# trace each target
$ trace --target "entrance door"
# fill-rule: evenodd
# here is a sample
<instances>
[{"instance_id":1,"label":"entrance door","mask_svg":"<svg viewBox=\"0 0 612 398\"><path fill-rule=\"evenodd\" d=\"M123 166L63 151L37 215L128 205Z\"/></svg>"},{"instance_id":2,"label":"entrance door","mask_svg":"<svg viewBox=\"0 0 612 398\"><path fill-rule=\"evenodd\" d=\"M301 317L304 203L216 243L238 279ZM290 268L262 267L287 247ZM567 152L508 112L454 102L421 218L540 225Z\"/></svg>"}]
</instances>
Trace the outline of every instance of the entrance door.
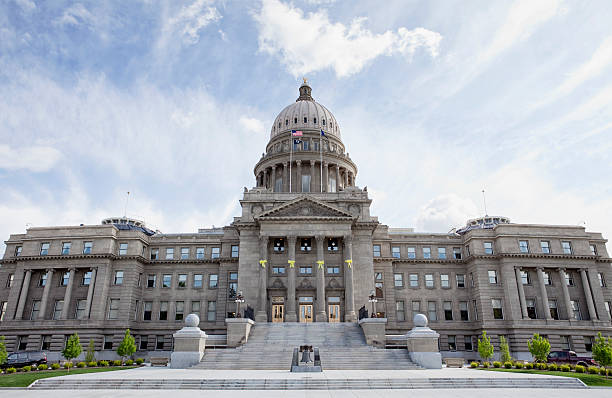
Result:
<instances>
[{"instance_id":1,"label":"entrance door","mask_svg":"<svg viewBox=\"0 0 612 398\"><path fill-rule=\"evenodd\" d=\"M302 304L298 307L300 307L300 317L299 321L302 322L311 323L313 319L312 312L313 308L313 304Z\"/></svg>"},{"instance_id":2,"label":"entrance door","mask_svg":"<svg viewBox=\"0 0 612 398\"><path fill-rule=\"evenodd\" d=\"M272 322L275 323L282 323L284 320L284 304L273 304L272 307Z\"/></svg>"},{"instance_id":3,"label":"entrance door","mask_svg":"<svg viewBox=\"0 0 612 398\"><path fill-rule=\"evenodd\" d=\"M331 304L329 305L328 306L328 321L331 323L340 322L340 305L336 304Z\"/></svg>"}]
</instances>

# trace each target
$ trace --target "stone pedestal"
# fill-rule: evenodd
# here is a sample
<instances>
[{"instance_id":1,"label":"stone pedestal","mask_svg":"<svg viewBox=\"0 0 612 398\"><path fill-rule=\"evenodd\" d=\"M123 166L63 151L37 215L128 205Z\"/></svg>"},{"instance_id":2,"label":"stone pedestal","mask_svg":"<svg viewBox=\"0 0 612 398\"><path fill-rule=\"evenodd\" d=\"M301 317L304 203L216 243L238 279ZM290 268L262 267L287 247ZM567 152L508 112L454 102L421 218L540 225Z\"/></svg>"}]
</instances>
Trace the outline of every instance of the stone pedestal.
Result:
<instances>
[{"instance_id":1,"label":"stone pedestal","mask_svg":"<svg viewBox=\"0 0 612 398\"><path fill-rule=\"evenodd\" d=\"M227 328L227 348L234 348L242 345L246 343L248 339L251 329L255 324L255 322L248 318L226 318L225 321Z\"/></svg>"},{"instance_id":2,"label":"stone pedestal","mask_svg":"<svg viewBox=\"0 0 612 398\"><path fill-rule=\"evenodd\" d=\"M410 358L413 362L427 369L441 369L442 365L441 356L438 345L439 334L427 326L428 321L424 314L417 314L414 318L415 327L406 334L407 342L407 347Z\"/></svg>"},{"instance_id":3,"label":"stone pedestal","mask_svg":"<svg viewBox=\"0 0 612 398\"><path fill-rule=\"evenodd\" d=\"M204 353L207 334L199 328L199 317L195 314L189 314L185 320L185 327L173 334L174 342L174 349L171 355L170 368L183 369L191 367L199 363Z\"/></svg>"},{"instance_id":4,"label":"stone pedestal","mask_svg":"<svg viewBox=\"0 0 612 398\"><path fill-rule=\"evenodd\" d=\"M387 318L363 318L358 322L362 329L366 340L367 344L377 347L384 348L385 346L386 328Z\"/></svg>"}]
</instances>

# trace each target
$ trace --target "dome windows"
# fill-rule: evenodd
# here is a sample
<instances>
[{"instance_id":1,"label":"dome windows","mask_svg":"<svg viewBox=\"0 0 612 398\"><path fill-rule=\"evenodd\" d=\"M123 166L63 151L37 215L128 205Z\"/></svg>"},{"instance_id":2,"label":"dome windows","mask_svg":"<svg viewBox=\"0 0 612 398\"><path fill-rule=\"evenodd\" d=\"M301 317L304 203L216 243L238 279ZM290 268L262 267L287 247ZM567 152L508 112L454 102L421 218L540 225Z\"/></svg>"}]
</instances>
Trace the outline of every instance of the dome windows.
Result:
<instances>
[{"instance_id":1,"label":"dome windows","mask_svg":"<svg viewBox=\"0 0 612 398\"><path fill-rule=\"evenodd\" d=\"M322 125L325 126L326 124L326 123L325 119L322 119Z\"/></svg>"},{"instance_id":2,"label":"dome windows","mask_svg":"<svg viewBox=\"0 0 612 398\"><path fill-rule=\"evenodd\" d=\"M297 117L295 117L294 120L294 124L297 124Z\"/></svg>"},{"instance_id":3,"label":"dome windows","mask_svg":"<svg viewBox=\"0 0 612 398\"><path fill-rule=\"evenodd\" d=\"M317 124L317 119L318 118L314 117L314 122L313 120L314 124Z\"/></svg>"},{"instance_id":4,"label":"dome windows","mask_svg":"<svg viewBox=\"0 0 612 398\"><path fill-rule=\"evenodd\" d=\"M303 118L305 125L307 122L307 117L305 117Z\"/></svg>"},{"instance_id":5,"label":"dome windows","mask_svg":"<svg viewBox=\"0 0 612 398\"><path fill-rule=\"evenodd\" d=\"M285 120L285 124L287 127L288 123L288 119Z\"/></svg>"}]
</instances>

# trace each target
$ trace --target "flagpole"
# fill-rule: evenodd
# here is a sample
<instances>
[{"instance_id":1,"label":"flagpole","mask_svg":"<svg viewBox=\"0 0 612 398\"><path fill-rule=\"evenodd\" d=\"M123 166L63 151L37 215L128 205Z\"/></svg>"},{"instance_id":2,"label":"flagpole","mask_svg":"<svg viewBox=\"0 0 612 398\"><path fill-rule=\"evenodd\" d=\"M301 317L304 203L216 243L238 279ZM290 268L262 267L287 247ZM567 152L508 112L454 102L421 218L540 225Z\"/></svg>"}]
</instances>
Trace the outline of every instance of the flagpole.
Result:
<instances>
[{"instance_id":1,"label":"flagpole","mask_svg":"<svg viewBox=\"0 0 612 398\"><path fill-rule=\"evenodd\" d=\"M320 180L321 190L320 188L321 194L323 191L323 172L322 167L323 163L322 158L322 135L320 132Z\"/></svg>"},{"instance_id":2,"label":"flagpole","mask_svg":"<svg viewBox=\"0 0 612 398\"><path fill-rule=\"evenodd\" d=\"M293 192L292 191L292 171L291 173L292 167L292 158L293 138L293 134L291 130L290 132L291 136L290 149L290 156L289 175L289 193Z\"/></svg>"}]
</instances>

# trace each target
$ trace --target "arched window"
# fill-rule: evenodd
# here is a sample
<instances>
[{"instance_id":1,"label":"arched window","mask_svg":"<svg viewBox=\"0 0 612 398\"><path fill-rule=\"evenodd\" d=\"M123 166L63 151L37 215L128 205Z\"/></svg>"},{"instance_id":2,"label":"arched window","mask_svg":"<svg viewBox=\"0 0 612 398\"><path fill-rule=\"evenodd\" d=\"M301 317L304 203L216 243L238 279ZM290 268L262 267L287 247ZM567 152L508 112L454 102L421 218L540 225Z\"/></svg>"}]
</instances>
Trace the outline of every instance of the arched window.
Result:
<instances>
[{"instance_id":1,"label":"arched window","mask_svg":"<svg viewBox=\"0 0 612 398\"><path fill-rule=\"evenodd\" d=\"M314 124L318 123L317 122L317 120L315 116L314 118Z\"/></svg>"},{"instance_id":2,"label":"arched window","mask_svg":"<svg viewBox=\"0 0 612 398\"><path fill-rule=\"evenodd\" d=\"M325 126L326 124L325 119L322 119L322 125Z\"/></svg>"},{"instance_id":3,"label":"arched window","mask_svg":"<svg viewBox=\"0 0 612 398\"><path fill-rule=\"evenodd\" d=\"M297 117L295 117L294 120L294 124L297 124Z\"/></svg>"},{"instance_id":4,"label":"arched window","mask_svg":"<svg viewBox=\"0 0 612 398\"><path fill-rule=\"evenodd\" d=\"M287 118L285 122L287 122L284 124L288 125L288 119Z\"/></svg>"},{"instance_id":5,"label":"arched window","mask_svg":"<svg viewBox=\"0 0 612 398\"><path fill-rule=\"evenodd\" d=\"M304 122L306 125L307 121L307 117L304 117Z\"/></svg>"},{"instance_id":6,"label":"arched window","mask_svg":"<svg viewBox=\"0 0 612 398\"><path fill-rule=\"evenodd\" d=\"M333 122L330 122L330 128L334 129L333 128Z\"/></svg>"},{"instance_id":7,"label":"arched window","mask_svg":"<svg viewBox=\"0 0 612 398\"><path fill-rule=\"evenodd\" d=\"M281 123L279 120L278 127L280 129L282 124Z\"/></svg>"}]
</instances>

